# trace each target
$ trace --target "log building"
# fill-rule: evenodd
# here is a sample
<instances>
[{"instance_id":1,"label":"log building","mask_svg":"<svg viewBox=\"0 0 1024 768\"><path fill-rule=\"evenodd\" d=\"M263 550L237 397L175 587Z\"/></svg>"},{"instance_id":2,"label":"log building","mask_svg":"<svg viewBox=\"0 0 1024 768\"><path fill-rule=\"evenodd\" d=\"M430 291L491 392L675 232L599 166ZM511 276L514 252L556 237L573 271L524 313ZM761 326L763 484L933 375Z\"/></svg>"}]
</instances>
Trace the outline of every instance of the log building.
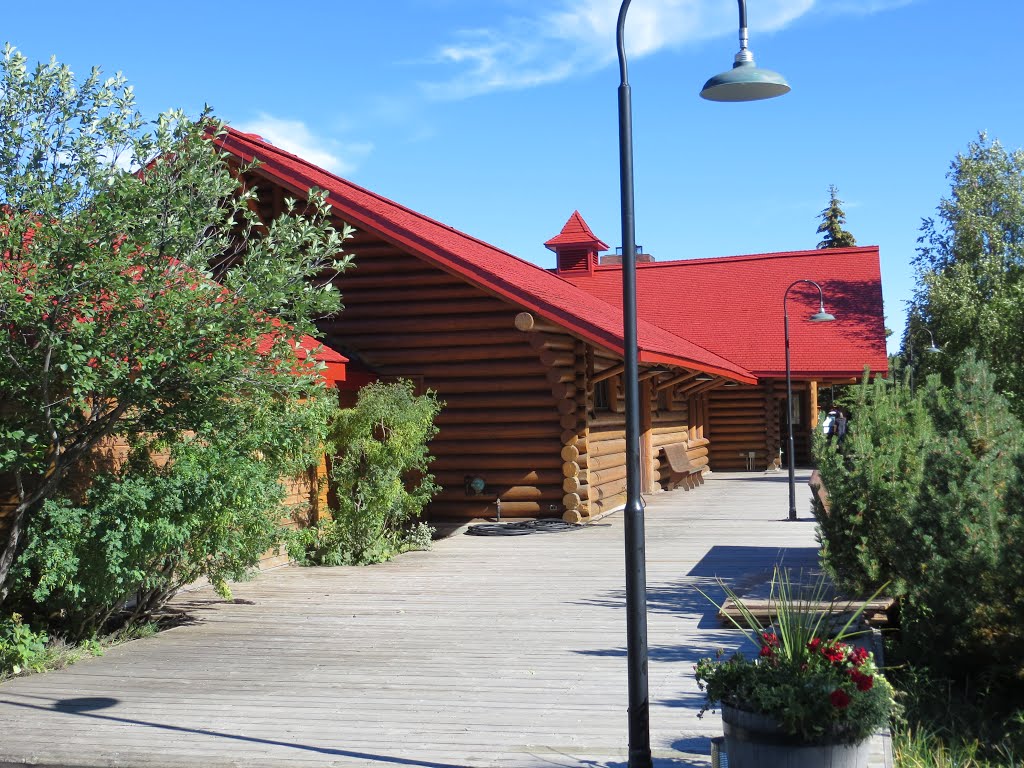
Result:
<instances>
[{"instance_id":1,"label":"log building","mask_svg":"<svg viewBox=\"0 0 1024 768\"><path fill-rule=\"evenodd\" d=\"M404 377L435 391L445 404L431 448L434 474L443 489L427 510L432 519L494 517L498 510L506 517L561 515L577 522L622 504L625 497L625 431L622 394L623 352L621 298L609 295L620 278L613 265L599 265L599 252L607 249L577 213L547 245L558 254L559 268L548 271L329 173L250 134L229 130L220 145L243 162L260 161L253 173L262 216L273 216L283 210L285 197L304 198L312 186L326 190L337 219L357 229L347 248L354 256L354 266L337 280L346 307L340 315L321 322L325 343L381 377ZM747 346L765 349L764 366L755 354L737 355L726 338L713 345L690 325L715 322L692 299L705 290L696 282L676 284L662 304L652 291L644 296L638 328L641 398L641 450L644 492L699 485L706 467L732 468L731 455L750 445L763 456L772 443L770 410L780 397L767 347L777 344L781 356L781 292L778 334L767 328ZM852 362L859 352L844 356L843 379L859 374L865 363L885 369L876 249L847 249L854 261L874 262L879 347L869 338L871 357ZM833 376L801 357L802 387ZM812 278L821 274L804 270L800 253L777 260ZM803 310L805 293L790 293L791 320ZM862 327L841 319L842 337L863 336ZM735 288L767 298L763 284L749 283ZM801 329L799 345L819 343ZM715 449L716 424L726 450Z\"/></svg>"},{"instance_id":2,"label":"log building","mask_svg":"<svg viewBox=\"0 0 1024 768\"><path fill-rule=\"evenodd\" d=\"M755 375L758 384L733 386L731 381L709 392L705 435L710 441L710 468L730 470L753 468L762 471L786 444L786 381L783 295L795 281L809 279L821 284L827 310L837 318L833 323L811 323L806 319L819 309L817 289L804 283L793 286L785 303L789 318L795 452L797 466L810 463L810 434L818 420L820 389L859 380L867 367L873 372L888 371L878 246L870 246L712 258L659 261L648 255L638 257L637 276L638 315L740 365ZM557 275L609 303L621 308L621 262L616 256L608 257L584 270L563 256L556 244L558 259ZM578 228L571 218L566 228Z\"/></svg>"}]
</instances>

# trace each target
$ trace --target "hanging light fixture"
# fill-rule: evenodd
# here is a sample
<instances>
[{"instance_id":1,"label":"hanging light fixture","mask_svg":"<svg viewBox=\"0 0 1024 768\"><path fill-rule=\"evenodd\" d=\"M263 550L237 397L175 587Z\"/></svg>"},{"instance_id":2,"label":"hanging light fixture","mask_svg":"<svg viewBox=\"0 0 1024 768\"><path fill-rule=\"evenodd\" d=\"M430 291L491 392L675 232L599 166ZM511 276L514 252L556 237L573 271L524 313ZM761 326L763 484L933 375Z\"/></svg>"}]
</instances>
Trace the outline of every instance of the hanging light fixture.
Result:
<instances>
[{"instance_id":1,"label":"hanging light fixture","mask_svg":"<svg viewBox=\"0 0 1024 768\"><path fill-rule=\"evenodd\" d=\"M711 101L726 102L741 102L768 99L786 94L792 89L782 75L774 71L756 67L752 53L748 47L748 35L745 0L739 0L740 26L739 32L740 50L736 55L732 69L714 76L707 81L700 93L701 97Z\"/></svg>"}]
</instances>

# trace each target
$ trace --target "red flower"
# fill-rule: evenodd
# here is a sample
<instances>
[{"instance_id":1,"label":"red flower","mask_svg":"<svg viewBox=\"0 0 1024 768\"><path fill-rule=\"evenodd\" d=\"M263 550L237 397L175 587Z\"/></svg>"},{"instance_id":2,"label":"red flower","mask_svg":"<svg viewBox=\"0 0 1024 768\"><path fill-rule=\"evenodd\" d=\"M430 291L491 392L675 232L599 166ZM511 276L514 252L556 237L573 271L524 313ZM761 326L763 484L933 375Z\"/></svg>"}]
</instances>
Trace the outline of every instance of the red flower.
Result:
<instances>
[{"instance_id":1,"label":"red flower","mask_svg":"<svg viewBox=\"0 0 1024 768\"><path fill-rule=\"evenodd\" d=\"M779 639L777 635L773 633L769 632L765 632L761 634L765 645L770 646L779 646Z\"/></svg>"},{"instance_id":2,"label":"red flower","mask_svg":"<svg viewBox=\"0 0 1024 768\"><path fill-rule=\"evenodd\" d=\"M855 670L850 670L849 675L851 679L855 684L858 690L863 692L870 690L873 686L873 677L854 669Z\"/></svg>"},{"instance_id":3,"label":"red flower","mask_svg":"<svg viewBox=\"0 0 1024 768\"><path fill-rule=\"evenodd\" d=\"M841 689L835 689L830 695L830 701L833 706L839 709L843 709L849 705L851 698L846 692Z\"/></svg>"},{"instance_id":4,"label":"red flower","mask_svg":"<svg viewBox=\"0 0 1024 768\"><path fill-rule=\"evenodd\" d=\"M822 646L822 653L831 663L838 663L844 661L846 657L846 647L841 644L833 643Z\"/></svg>"},{"instance_id":5,"label":"red flower","mask_svg":"<svg viewBox=\"0 0 1024 768\"><path fill-rule=\"evenodd\" d=\"M811 652L816 652L819 648L821 644L821 638L816 637L808 642L807 647Z\"/></svg>"},{"instance_id":6,"label":"red flower","mask_svg":"<svg viewBox=\"0 0 1024 768\"><path fill-rule=\"evenodd\" d=\"M769 645L762 645L760 649L759 656L763 658L771 657L775 654L773 648Z\"/></svg>"},{"instance_id":7,"label":"red flower","mask_svg":"<svg viewBox=\"0 0 1024 768\"><path fill-rule=\"evenodd\" d=\"M868 660L869 652L863 648L859 647L852 650L849 655L849 661L858 667Z\"/></svg>"}]
</instances>

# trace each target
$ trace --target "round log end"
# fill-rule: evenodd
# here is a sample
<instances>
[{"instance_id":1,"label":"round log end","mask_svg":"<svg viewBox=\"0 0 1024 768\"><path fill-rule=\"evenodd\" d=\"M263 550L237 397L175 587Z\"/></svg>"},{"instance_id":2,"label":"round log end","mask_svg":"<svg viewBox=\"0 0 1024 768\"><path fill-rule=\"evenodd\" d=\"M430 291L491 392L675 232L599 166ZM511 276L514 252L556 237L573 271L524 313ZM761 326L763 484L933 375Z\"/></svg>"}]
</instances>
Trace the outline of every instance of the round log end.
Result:
<instances>
[{"instance_id":1,"label":"round log end","mask_svg":"<svg viewBox=\"0 0 1024 768\"><path fill-rule=\"evenodd\" d=\"M567 510L564 512L562 517L563 521L570 523L582 523L583 517L579 510Z\"/></svg>"},{"instance_id":2,"label":"round log end","mask_svg":"<svg viewBox=\"0 0 1024 768\"><path fill-rule=\"evenodd\" d=\"M575 461L580 456L580 452L578 448L575 444L565 444L561 450L561 459L565 462Z\"/></svg>"},{"instance_id":3,"label":"round log end","mask_svg":"<svg viewBox=\"0 0 1024 768\"><path fill-rule=\"evenodd\" d=\"M535 325L535 317L529 312L521 312L516 315L514 322L516 328L521 331L529 331L533 329Z\"/></svg>"}]
</instances>

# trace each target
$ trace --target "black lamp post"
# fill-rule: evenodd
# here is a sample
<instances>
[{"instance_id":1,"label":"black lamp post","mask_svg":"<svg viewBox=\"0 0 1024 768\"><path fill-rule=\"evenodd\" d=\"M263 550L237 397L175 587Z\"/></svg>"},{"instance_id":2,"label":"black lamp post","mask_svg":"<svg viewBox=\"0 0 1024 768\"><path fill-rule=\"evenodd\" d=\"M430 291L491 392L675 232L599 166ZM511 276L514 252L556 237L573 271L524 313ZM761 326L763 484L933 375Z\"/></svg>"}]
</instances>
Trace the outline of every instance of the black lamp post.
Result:
<instances>
[{"instance_id":1,"label":"black lamp post","mask_svg":"<svg viewBox=\"0 0 1024 768\"><path fill-rule=\"evenodd\" d=\"M620 71L618 106L622 239L624 386L626 421L626 467L627 495L624 516L626 587L629 747L628 768L648 768L652 766L649 727L649 719L645 544L640 456L640 421L636 289L636 254L631 103L624 42L625 20L631 0L622 0L617 23L617 48ZM713 101L752 101L783 95L791 89L783 77L773 72L757 68L747 45L746 2L739 0L740 50L736 55L733 69L709 79L699 95Z\"/></svg>"},{"instance_id":2,"label":"black lamp post","mask_svg":"<svg viewBox=\"0 0 1024 768\"><path fill-rule=\"evenodd\" d=\"M835 320L834 316L825 311L821 286L813 280L803 279L797 279L785 291L783 300L784 316L786 383L787 399L786 403L788 435L788 452L789 520L793 521L797 520L797 515L795 497L795 457L792 414L793 407L790 356L790 341L786 301L789 292L796 284L805 283L813 285L819 290L819 311L808 318L811 322L827 322Z\"/></svg>"}]
</instances>

